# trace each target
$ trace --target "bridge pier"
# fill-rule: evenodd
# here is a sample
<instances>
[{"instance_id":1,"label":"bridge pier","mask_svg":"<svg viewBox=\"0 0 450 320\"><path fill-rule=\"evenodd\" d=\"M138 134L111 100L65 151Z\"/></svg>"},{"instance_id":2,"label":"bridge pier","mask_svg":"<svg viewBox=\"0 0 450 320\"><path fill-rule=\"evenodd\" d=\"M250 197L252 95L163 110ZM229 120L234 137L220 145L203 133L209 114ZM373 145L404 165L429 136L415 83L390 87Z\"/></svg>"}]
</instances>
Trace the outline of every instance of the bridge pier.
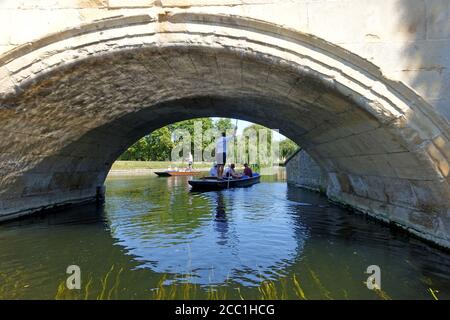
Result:
<instances>
[{"instance_id":1,"label":"bridge pier","mask_svg":"<svg viewBox=\"0 0 450 320\"><path fill-rule=\"evenodd\" d=\"M300 149L285 161L286 167L287 183L299 187L320 192L326 194L328 182L327 181L327 176L316 162L308 155L306 151Z\"/></svg>"},{"instance_id":2,"label":"bridge pier","mask_svg":"<svg viewBox=\"0 0 450 320\"><path fill-rule=\"evenodd\" d=\"M385 184L366 185L360 186L366 182L361 180L355 182L351 178L346 181L347 185L340 185L341 181L332 181L333 177L333 172L331 175L324 169L304 150L299 150L285 161L288 185L290 185L322 193L328 197L332 202L349 207L360 213L366 214L387 223L393 224L421 238L437 244L444 247L448 247L444 244L436 241L431 234L418 227L422 224L433 231L433 221L434 213L431 211L426 215L406 206L399 206L393 198L393 203L389 203L389 199L381 206L369 194L377 194L388 195L389 193ZM398 193L401 194L405 202L417 203L417 195L421 192L426 192L426 200L434 197L429 190L421 190L415 189L414 193L408 192L408 187L396 184L393 180L393 187L398 187ZM359 194L357 200L351 193L359 187L369 193Z\"/></svg>"}]
</instances>

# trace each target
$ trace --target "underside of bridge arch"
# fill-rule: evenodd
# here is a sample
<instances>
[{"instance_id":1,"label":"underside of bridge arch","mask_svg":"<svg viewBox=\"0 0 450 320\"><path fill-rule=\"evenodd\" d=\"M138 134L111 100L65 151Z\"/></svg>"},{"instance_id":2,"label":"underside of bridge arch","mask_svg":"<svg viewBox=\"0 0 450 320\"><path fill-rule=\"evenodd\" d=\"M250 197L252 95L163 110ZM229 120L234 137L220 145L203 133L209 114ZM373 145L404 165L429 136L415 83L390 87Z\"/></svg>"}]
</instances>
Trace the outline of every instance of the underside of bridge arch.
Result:
<instances>
[{"instance_id":1,"label":"underside of bridge arch","mask_svg":"<svg viewBox=\"0 0 450 320\"><path fill-rule=\"evenodd\" d=\"M298 143L316 160L328 177L327 196L386 221L393 222L422 237L450 248L449 138L448 124L412 91L403 85L386 80L376 67L352 54L322 40L265 23L236 17L220 17L208 15L178 14L154 18L144 16L124 18L85 26L43 39L35 44L19 48L0 57L0 219L8 219L56 205L94 199L97 187L102 186L113 162L125 149L142 136L166 124L195 117L218 116L245 119L276 129Z\"/></svg>"}]
</instances>

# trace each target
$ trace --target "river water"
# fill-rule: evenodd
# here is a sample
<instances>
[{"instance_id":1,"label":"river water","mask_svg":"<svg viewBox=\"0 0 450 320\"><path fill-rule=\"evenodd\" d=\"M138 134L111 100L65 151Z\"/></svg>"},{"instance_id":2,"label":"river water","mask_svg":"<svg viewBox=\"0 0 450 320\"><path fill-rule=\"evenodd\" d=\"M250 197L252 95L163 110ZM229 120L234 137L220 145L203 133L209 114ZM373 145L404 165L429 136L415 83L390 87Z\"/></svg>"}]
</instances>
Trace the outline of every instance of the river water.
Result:
<instances>
[{"instance_id":1,"label":"river water","mask_svg":"<svg viewBox=\"0 0 450 320\"><path fill-rule=\"evenodd\" d=\"M316 193L288 186L282 177L263 177L261 183L248 188L199 193L190 192L186 177L159 178L148 176L110 176L107 180L106 202L103 206L87 205L0 224L0 299L262 299L450 299L450 255L408 235L371 219L328 203L326 198ZM80 269L81 289L69 290L66 286L66 270L69 265L77 265ZM373 264L380 267L381 290L369 290L365 283L367 279L366 269Z\"/></svg>"}]
</instances>

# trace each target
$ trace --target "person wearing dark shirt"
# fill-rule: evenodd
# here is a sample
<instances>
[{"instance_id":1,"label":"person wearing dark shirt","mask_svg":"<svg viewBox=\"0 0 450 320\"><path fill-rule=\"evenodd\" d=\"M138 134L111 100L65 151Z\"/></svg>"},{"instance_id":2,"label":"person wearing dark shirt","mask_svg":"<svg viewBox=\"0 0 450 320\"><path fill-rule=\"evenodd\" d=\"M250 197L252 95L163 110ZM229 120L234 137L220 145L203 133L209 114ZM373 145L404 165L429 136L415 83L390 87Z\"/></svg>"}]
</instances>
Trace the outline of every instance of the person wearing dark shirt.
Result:
<instances>
[{"instance_id":1,"label":"person wearing dark shirt","mask_svg":"<svg viewBox=\"0 0 450 320\"><path fill-rule=\"evenodd\" d=\"M253 174L251 169L246 162L244 165L244 173L243 171L244 175L245 175L249 177L252 177Z\"/></svg>"}]
</instances>

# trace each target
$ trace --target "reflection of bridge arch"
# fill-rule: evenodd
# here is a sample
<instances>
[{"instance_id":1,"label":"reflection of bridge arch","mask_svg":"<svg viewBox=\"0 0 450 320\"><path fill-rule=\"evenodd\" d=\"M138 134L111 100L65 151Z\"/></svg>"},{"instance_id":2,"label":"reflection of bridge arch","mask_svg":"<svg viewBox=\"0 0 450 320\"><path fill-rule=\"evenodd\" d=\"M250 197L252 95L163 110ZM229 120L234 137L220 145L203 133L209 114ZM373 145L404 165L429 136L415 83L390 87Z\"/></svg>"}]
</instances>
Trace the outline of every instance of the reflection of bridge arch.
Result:
<instances>
[{"instance_id":1,"label":"reflection of bridge arch","mask_svg":"<svg viewBox=\"0 0 450 320\"><path fill-rule=\"evenodd\" d=\"M4 76L1 85L1 149L7 151L2 154L1 209L2 219L28 213L44 207L91 199L102 184L112 163L123 150L141 136L170 122L195 117L215 115L242 118L275 128L302 145L327 173L329 182L327 193L331 197L386 220L393 221L424 237L448 247L450 224L447 211L449 207L448 171L449 127L434 111L406 86L386 80L376 67L355 55L323 40L268 23L239 17L189 13L161 14L157 20L145 15L118 18L86 25L44 38L30 45L17 48L0 57Z\"/></svg>"}]
</instances>

